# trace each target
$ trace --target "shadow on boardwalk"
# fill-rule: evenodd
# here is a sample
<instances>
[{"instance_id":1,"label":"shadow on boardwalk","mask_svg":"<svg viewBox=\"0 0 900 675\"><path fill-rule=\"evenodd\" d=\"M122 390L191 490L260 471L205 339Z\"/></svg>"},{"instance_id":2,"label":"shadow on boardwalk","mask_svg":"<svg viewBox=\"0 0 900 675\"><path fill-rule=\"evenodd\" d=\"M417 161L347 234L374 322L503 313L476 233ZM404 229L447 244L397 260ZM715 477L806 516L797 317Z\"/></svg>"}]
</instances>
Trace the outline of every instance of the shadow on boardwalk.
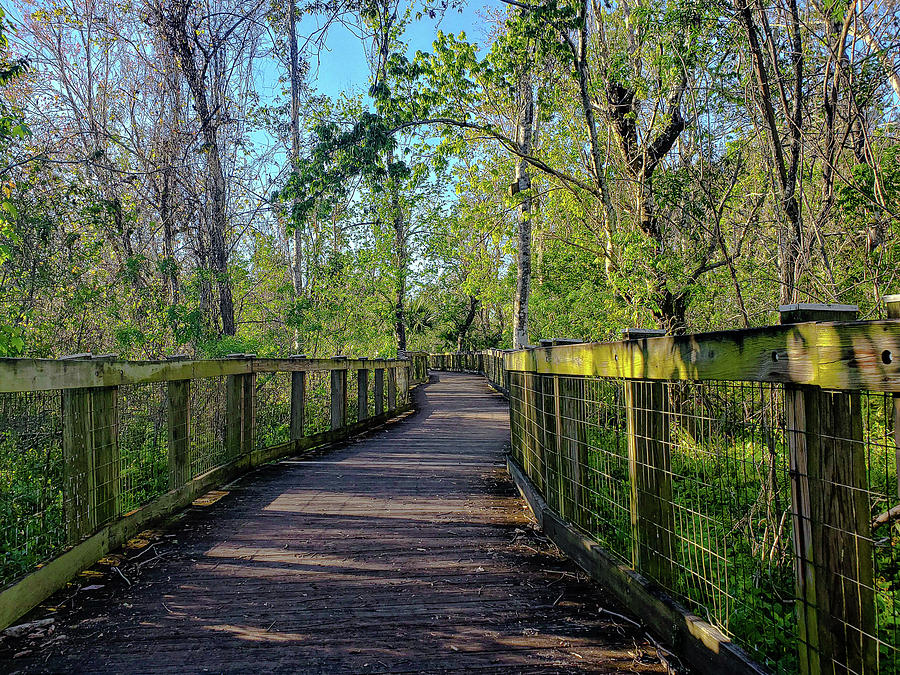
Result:
<instances>
[{"instance_id":1,"label":"shadow on boardwalk","mask_svg":"<svg viewBox=\"0 0 900 675\"><path fill-rule=\"evenodd\" d=\"M438 381L417 392L419 410L391 427L312 460L289 460L261 469L227 488L229 494L212 506L187 510L153 545L129 554L122 575L111 574L93 591L70 589L78 607L60 612L53 632L27 644L5 645L0 670L16 672L510 672L666 672L641 630L599 609L618 610L533 530L503 466L503 449L508 439L507 405L476 376L441 374Z\"/></svg>"}]
</instances>

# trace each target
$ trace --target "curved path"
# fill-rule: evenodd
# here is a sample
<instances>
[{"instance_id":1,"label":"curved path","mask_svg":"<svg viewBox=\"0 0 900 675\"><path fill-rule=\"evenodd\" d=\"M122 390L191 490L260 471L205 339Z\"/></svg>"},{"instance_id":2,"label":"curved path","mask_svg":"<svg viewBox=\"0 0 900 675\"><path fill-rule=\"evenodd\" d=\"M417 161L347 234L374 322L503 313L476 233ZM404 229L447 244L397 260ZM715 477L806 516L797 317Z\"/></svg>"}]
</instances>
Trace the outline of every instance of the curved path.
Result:
<instances>
[{"instance_id":1,"label":"curved path","mask_svg":"<svg viewBox=\"0 0 900 675\"><path fill-rule=\"evenodd\" d=\"M27 654L0 664L0 670L36 672L395 672L666 672L642 632L603 609L618 610L533 530L503 466L503 451L508 439L507 406L479 377L440 373L438 381L418 390L418 411L385 429L311 460L288 460L264 468L227 487L228 495L210 507L193 507L149 548L127 554L132 561L122 567L131 585L111 573L99 597L60 617L54 632Z\"/></svg>"}]
</instances>

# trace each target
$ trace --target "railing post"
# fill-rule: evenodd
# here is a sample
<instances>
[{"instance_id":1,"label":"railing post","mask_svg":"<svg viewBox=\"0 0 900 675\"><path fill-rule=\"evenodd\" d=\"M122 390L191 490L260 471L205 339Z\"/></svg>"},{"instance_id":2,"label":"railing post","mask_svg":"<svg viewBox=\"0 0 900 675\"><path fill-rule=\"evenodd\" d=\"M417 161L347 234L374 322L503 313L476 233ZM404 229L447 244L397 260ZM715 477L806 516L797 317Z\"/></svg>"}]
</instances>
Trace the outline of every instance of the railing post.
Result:
<instances>
[{"instance_id":1,"label":"railing post","mask_svg":"<svg viewBox=\"0 0 900 675\"><path fill-rule=\"evenodd\" d=\"M561 443L558 386L558 375L539 375L540 381L540 421L542 432L544 475L544 498L548 505L561 514L562 491L561 456ZM540 340L540 347L547 348L552 346L552 341L546 340ZM491 369L492 359L488 359L488 370Z\"/></svg>"},{"instance_id":2,"label":"railing post","mask_svg":"<svg viewBox=\"0 0 900 675\"><path fill-rule=\"evenodd\" d=\"M120 477L120 460L118 444L118 387L98 387L87 389L64 390L61 399L63 438L68 506L66 515L68 541L75 544L98 527L119 515ZM91 359L91 354L80 354L68 358Z\"/></svg>"},{"instance_id":3,"label":"railing post","mask_svg":"<svg viewBox=\"0 0 900 675\"><path fill-rule=\"evenodd\" d=\"M397 367L389 367L387 373L388 377L387 388L387 407L388 411L393 411L397 406Z\"/></svg>"},{"instance_id":4,"label":"railing post","mask_svg":"<svg viewBox=\"0 0 900 675\"><path fill-rule=\"evenodd\" d=\"M330 372L331 394L330 417L332 431L346 426L347 396L347 369L332 369ZM333 358L333 360L341 360L347 358L342 356Z\"/></svg>"},{"instance_id":5,"label":"railing post","mask_svg":"<svg viewBox=\"0 0 900 675\"><path fill-rule=\"evenodd\" d=\"M291 374L291 401L290 424L290 439L294 441L304 438L305 418L306 382L306 371L293 371ZM292 359L305 359L305 354L300 354L289 357Z\"/></svg>"},{"instance_id":6,"label":"railing post","mask_svg":"<svg viewBox=\"0 0 900 675\"><path fill-rule=\"evenodd\" d=\"M361 368L357 370L357 421L362 421L368 418L368 392L369 370Z\"/></svg>"},{"instance_id":7,"label":"railing post","mask_svg":"<svg viewBox=\"0 0 900 675\"><path fill-rule=\"evenodd\" d=\"M376 418L384 413L384 378L385 368L375 368L374 373L373 393L374 399L374 410Z\"/></svg>"},{"instance_id":8,"label":"railing post","mask_svg":"<svg viewBox=\"0 0 900 675\"><path fill-rule=\"evenodd\" d=\"M800 672L806 675L842 672L864 675L876 673L878 656L874 587L874 563L868 497L860 392L825 391L815 386L785 385L785 422L790 464L795 565L799 630ZM788 305L779 308L782 324L810 321L854 321L858 310L852 306L818 305Z\"/></svg>"},{"instance_id":9,"label":"railing post","mask_svg":"<svg viewBox=\"0 0 900 675\"><path fill-rule=\"evenodd\" d=\"M897 489L898 497L900 497L900 394L896 393L892 395L893 405L893 423L895 451L895 460L897 483ZM887 309L887 317L890 319L900 319L900 294L884 296Z\"/></svg>"},{"instance_id":10,"label":"railing post","mask_svg":"<svg viewBox=\"0 0 900 675\"><path fill-rule=\"evenodd\" d=\"M243 375L227 375L226 380L226 394L225 447L226 457L230 460L236 459L241 453L243 437L243 416L244 412L243 401ZM244 359L244 354L229 354L225 358L236 359Z\"/></svg>"},{"instance_id":11,"label":"railing post","mask_svg":"<svg viewBox=\"0 0 900 675\"><path fill-rule=\"evenodd\" d=\"M630 484L631 519L633 544L632 557L634 567L664 587L671 587L674 580L674 514L671 465L668 393L664 383L657 381L625 380L626 423ZM665 331L628 329L624 333L625 340L635 340L662 336Z\"/></svg>"},{"instance_id":12,"label":"railing post","mask_svg":"<svg viewBox=\"0 0 900 675\"><path fill-rule=\"evenodd\" d=\"M403 365L397 368L398 383L397 381L398 393L398 407L406 405L409 401L409 390L410 380L409 375L410 371L409 366Z\"/></svg>"},{"instance_id":13,"label":"railing post","mask_svg":"<svg viewBox=\"0 0 900 675\"><path fill-rule=\"evenodd\" d=\"M64 498L67 539L70 544L75 544L93 531L96 521L94 508L92 504L95 496L94 481L94 458L92 448L91 398L89 389L66 389L61 392L62 436L65 477L65 491ZM65 358L90 358L90 354L80 354Z\"/></svg>"},{"instance_id":14,"label":"railing post","mask_svg":"<svg viewBox=\"0 0 900 675\"><path fill-rule=\"evenodd\" d=\"M167 417L169 461L169 489L174 490L185 484L190 478L190 424L191 380L167 381L167 394L168 404ZM167 360L182 360L188 357L184 355L173 355Z\"/></svg>"},{"instance_id":15,"label":"railing post","mask_svg":"<svg viewBox=\"0 0 900 675\"><path fill-rule=\"evenodd\" d=\"M241 449L242 454L249 457L254 449L256 428L256 385L257 373L252 371L242 376L242 406L242 426ZM250 361L251 366L256 355L245 355Z\"/></svg>"}]
</instances>

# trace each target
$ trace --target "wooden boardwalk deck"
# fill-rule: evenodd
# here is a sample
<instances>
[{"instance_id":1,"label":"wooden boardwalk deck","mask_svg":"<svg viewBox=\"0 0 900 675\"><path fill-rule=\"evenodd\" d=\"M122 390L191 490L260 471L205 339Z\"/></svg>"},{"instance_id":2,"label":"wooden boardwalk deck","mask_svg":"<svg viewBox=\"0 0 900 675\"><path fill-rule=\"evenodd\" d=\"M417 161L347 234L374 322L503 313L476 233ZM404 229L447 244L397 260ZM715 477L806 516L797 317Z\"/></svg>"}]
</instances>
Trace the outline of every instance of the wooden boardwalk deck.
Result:
<instances>
[{"instance_id":1,"label":"wooden boardwalk deck","mask_svg":"<svg viewBox=\"0 0 900 675\"><path fill-rule=\"evenodd\" d=\"M598 608L620 611L531 529L524 508L503 468L503 449L508 439L507 407L480 377L440 373L439 381L417 391L419 410L393 426L310 461L286 461L264 468L227 488L229 494L210 508L192 508L160 541L123 569L132 579L60 618L51 637L28 653L0 663L0 672L393 672L665 672L643 632Z\"/></svg>"}]
</instances>

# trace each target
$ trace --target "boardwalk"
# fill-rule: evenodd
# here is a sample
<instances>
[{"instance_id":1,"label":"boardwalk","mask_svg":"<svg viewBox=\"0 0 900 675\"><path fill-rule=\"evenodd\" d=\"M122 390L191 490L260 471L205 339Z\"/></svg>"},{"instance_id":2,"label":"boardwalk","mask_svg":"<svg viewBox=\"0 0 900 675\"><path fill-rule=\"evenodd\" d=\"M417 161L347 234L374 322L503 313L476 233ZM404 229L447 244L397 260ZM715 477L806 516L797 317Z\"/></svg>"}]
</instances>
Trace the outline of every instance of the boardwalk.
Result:
<instances>
[{"instance_id":1,"label":"boardwalk","mask_svg":"<svg viewBox=\"0 0 900 675\"><path fill-rule=\"evenodd\" d=\"M153 548L122 569L133 578L96 591L101 597L61 616L48 645L1 664L0 671L157 672L665 672L641 631L601 609L620 610L573 574L576 570L530 529L524 509L503 469L503 449L508 439L507 404L475 376L440 374L440 380L417 392L419 410L394 426L310 461L286 461L263 469L226 488L229 494L211 507L191 509Z\"/></svg>"}]
</instances>

